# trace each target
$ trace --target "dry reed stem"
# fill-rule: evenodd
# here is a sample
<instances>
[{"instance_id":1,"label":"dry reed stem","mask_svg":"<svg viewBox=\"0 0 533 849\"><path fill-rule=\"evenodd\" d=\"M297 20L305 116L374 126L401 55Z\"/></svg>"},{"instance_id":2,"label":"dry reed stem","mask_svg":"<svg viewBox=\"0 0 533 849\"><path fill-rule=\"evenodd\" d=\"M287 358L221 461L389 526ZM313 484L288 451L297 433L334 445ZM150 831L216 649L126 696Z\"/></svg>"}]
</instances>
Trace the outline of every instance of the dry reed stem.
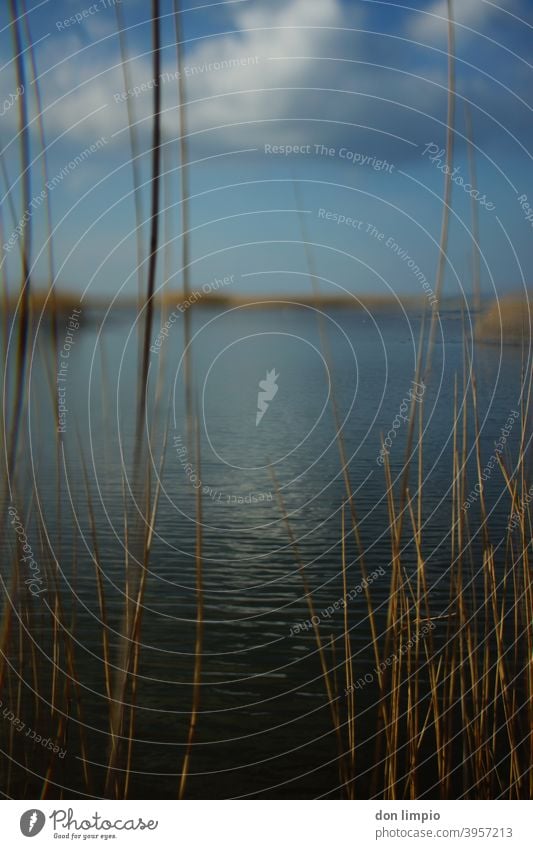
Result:
<instances>
[{"instance_id":1,"label":"dry reed stem","mask_svg":"<svg viewBox=\"0 0 533 849\"><path fill-rule=\"evenodd\" d=\"M187 741L184 757L178 794L180 800L184 798L194 740L198 718L200 702L201 686L204 617L202 533L203 524L201 489L196 488L196 544L195 548L197 612L196 617L195 654L193 680L193 691L191 711ZM198 418L196 416L195 427L195 438L196 456L195 460L199 478L201 479L201 468Z\"/></svg>"}]
</instances>

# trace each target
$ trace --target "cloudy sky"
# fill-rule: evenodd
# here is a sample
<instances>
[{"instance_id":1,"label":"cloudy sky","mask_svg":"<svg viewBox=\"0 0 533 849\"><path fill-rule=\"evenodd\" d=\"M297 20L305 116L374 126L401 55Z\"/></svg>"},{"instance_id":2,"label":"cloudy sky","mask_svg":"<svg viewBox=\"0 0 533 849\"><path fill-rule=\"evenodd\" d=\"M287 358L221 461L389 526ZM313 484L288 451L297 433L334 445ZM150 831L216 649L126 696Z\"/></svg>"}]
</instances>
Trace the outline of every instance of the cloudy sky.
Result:
<instances>
[{"instance_id":1,"label":"cloudy sky","mask_svg":"<svg viewBox=\"0 0 533 849\"><path fill-rule=\"evenodd\" d=\"M445 145L447 87L447 4L442 0L413 0L403 3L380 0L249 0L215 3L187 0L180 15L184 55L193 286L215 276L235 274L237 292L306 291L309 285L303 240L311 241L313 261L326 289L381 294L388 292L420 294L420 284L391 247L390 239L432 279L435 273L443 193L442 157L429 155ZM114 0L26 0L27 16L21 30L26 71L26 100L31 120L31 198L39 197L45 184L29 42L31 38L42 104L48 178L59 177L47 193L53 214L55 267L58 287L109 295L135 293L137 256L128 104L132 113L137 141L143 219L148 219L153 96L152 25L147 1L122 0L119 12L128 60L126 73L122 62ZM532 262L532 230L522 196L533 206L531 132L533 3L529 0L455 0L457 86L455 156L456 174L469 184L465 127L465 103L471 112L477 176L483 291L488 294L525 285ZM163 146L162 225L158 285L181 286L180 133L173 0L161 0ZM6 2L1 7L2 71L2 241L5 246L25 214L20 178L18 106L13 37ZM471 199L458 182L454 187L446 292L471 291ZM32 209L34 279L45 282L48 264L45 204ZM20 270L17 246L4 253L3 266L13 284ZM146 257L148 223L139 234ZM70 164L83 153L81 165ZM86 153L100 139L99 149Z\"/></svg>"}]
</instances>

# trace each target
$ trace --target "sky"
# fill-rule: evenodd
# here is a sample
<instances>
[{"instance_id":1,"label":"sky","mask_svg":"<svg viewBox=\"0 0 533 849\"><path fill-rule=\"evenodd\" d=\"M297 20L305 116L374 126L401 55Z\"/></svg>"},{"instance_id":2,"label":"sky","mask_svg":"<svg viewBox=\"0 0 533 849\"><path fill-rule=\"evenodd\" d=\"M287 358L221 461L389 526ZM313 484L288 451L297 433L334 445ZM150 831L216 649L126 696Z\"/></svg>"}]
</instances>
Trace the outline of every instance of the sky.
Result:
<instances>
[{"instance_id":1,"label":"sky","mask_svg":"<svg viewBox=\"0 0 533 849\"><path fill-rule=\"evenodd\" d=\"M161 0L162 77L162 203L157 286L178 289L182 286L181 133L186 137L190 219L191 281L192 288L233 273L235 294L308 293L310 261L325 293L423 295L421 273L431 286L436 271L443 202L448 69L446 1L434 0L401 3L382 0L254 0L212 3L189 0L179 3L187 126L180 128L173 0ZM31 219L32 279L45 286L51 273L46 207L50 203L53 231L53 274L57 289L108 297L136 294L139 279L146 285L149 230L153 95L151 3L134 0L99 0L18 0L26 81L25 92L19 94L8 2L0 9L2 178L1 182L2 270L11 288L20 281L20 244ZM482 291L487 297L528 286L532 263L533 175L531 141L533 0L455 0L456 44L455 172L444 294L472 293L472 200L464 185L470 185L465 105L471 116L473 151L477 179ZM25 210L21 182L19 106L25 98L30 120L32 206ZM139 272L129 107L133 116L140 189L142 266ZM36 92L40 93L46 157L41 144ZM117 24L121 23L128 70L125 75ZM35 68L28 47L31 39Z\"/></svg>"}]
</instances>

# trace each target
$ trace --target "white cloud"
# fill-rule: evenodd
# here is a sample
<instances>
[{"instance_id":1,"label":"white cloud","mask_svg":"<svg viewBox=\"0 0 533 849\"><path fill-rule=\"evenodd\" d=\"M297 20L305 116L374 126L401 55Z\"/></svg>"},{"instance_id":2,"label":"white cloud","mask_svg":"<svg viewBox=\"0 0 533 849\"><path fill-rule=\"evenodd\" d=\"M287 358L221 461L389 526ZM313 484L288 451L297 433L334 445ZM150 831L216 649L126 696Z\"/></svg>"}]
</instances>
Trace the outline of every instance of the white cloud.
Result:
<instances>
[{"instance_id":1,"label":"white cloud","mask_svg":"<svg viewBox=\"0 0 533 849\"><path fill-rule=\"evenodd\" d=\"M312 77L317 75L317 62L311 57L335 55L334 46L335 34L330 28L343 26L343 13L338 0L294 0L281 6L252 5L235 8L235 28L239 33L201 41L187 59L187 65L203 68L213 63L228 64L235 60L254 61L243 67L200 73L187 78L187 97L189 101L204 99L202 103L191 104L190 121L193 128L207 127L236 122L251 122L270 117L281 119L293 117L298 112L297 105L302 96L293 87L309 85ZM253 144L264 131L264 127L251 127L238 131L240 140ZM248 94L225 96L229 93L245 90L253 92ZM321 84L327 86L332 72L327 72ZM265 88L279 90L265 94L260 91ZM302 59L294 59L290 57L310 57Z\"/></svg>"},{"instance_id":2,"label":"white cloud","mask_svg":"<svg viewBox=\"0 0 533 849\"><path fill-rule=\"evenodd\" d=\"M185 57L188 129L195 134L195 144L217 150L258 147L265 143L336 143L340 139L358 143L377 155L387 155L391 150L400 159L410 148L382 133L361 131L354 142L357 131L340 122L362 124L421 143L440 136L441 126L430 117L445 118L446 66L424 51L416 56L401 43L355 31L367 24L368 6L347 7L338 0L273 0L268 5L264 2L230 5L232 17L227 33L194 41ZM46 115L50 126L56 134L78 123L68 136L85 145L91 137L107 136L127 126L126 104L116 102L114 96L125 88L116 40L106 40L104 45L84 48L78 37L61 36L62 56L78 51L76 57L61 63L56 39L44 43L40 67L54 67L43 79L47 103L66 94ZM402 33L421 41L446 37L446 0L436 0L428 9L440 18L417 14L410 16ZM163 82L163 127L166 140L178 136L177 81ZM466 25L474 27L482 25L493 7L476 0L455 2L457 16ZM152 90L130 99L146 146L150 145ZM133 86L150 81L153 73L149 53L130 63ZM404 73L384 70L364 64L365 60L417 71L438 86ZM163 73L173 74L176 69L174 51L165 49ZM497 95L491 90L490 103L498 110ZM118 136L118 144L126 144L126 133ZM148 38L139 50L149 51ZM363 65L341 59L362 59ZM221 127L215 132L199 132L212 127ZM335 91L358 92L353 95Z\"/></svg>"},{"instance_id":3,"label":"white cloud","mask_svg":"<svg viewBox=\"0 0 533 849\"><path fill-rule=\"evenodd\" d=\"M268 116L280 119L294 115L300 96L292 87L308 85L312 75L317 75L317 63L312 57L335 55L335 34L328 27L342 27L343 15L339 0L293 0L282 5L270 7L244 4L233 7L235 33L201 40L185 56L187 101L193 101L188 112L190 130L238 122L252 122ZM47 44L42 52L41 65L52 68L43 78L43 88L47 93L47 103L59 100L47 113L50 123L57 132L78 125L72 132L73 137L87 137L87 133L112 133L125 125L126 106L115 102L114 95L124 90L124 80L117 53L113 52L113 61L109 62L109 47L105 52L92 48L86 49L78 38L61 36L62 55L77 54L64 63L57 53L57 43ZM136 116L148 129L152 106L151 91L131 99ZM130 64L133 86L150 80L153 72L149 57L143 57ZM172 81L163 84L163 106L170 107L177 101ZM175 134L178 130L177 113L170 111L163 120L167 134ZM163 71L172 74L177 69L168 50ZM257 128L238 132L240 141L257 136ZM233 94L243 90L254 92L264 88L278 88L276 93ZM331 72L324 68L323 86L330 83ZM235 132L229 130L224 134L228 142ZM296 56L311 57L301 60L292 60ZM105 104L104 109L86 118Z\"/></svg>"},{"instance_id":4,"label":"white cloud","mask_svg":"<svg viewBox=\"0 0 533 849\"><path fill-rule=\"evenodd\" d=\"M447 39L448 9L447 0L435 0L426 10L414 13L409 29L409 36L414 40L429 43L437 41L442 42ZM463 27L483 32L486 23L498 13L498 9L494 6L481 0L457 0L452 5L453 20L459 25L458 30L462 36L469 35L468 30L460 28ZM514 0L499 0L498 5L503 8L515 6Z\"/></svg>"}]
</instances>

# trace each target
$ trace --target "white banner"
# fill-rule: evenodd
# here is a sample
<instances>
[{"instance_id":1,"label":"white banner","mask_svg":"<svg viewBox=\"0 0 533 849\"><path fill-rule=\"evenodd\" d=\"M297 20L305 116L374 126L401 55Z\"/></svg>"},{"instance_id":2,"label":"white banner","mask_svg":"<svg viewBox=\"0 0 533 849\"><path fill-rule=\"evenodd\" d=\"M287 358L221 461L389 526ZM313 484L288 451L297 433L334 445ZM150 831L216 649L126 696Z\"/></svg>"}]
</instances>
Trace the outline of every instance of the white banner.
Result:
<instances>
[{"instance_id":1,"label":"white banner","mask_svg":"<svg viewBox=\"0 0 533 849\"><path fill-rule=\"evenodd\" d=\"M272 849L276 847L321 847L339 845L361 849L371 846L384 847L416 847L489 846L495 849L531 849L531 801L472 801L409 802L341 801L174 801L170 800L106 801L10 801L2 803L2 846L29 846L28 841L35 838L35 847L57 846L68 840L80 844L122 846L193 847L197 849L252 849Z\"/></svg>"}]
</instances>

